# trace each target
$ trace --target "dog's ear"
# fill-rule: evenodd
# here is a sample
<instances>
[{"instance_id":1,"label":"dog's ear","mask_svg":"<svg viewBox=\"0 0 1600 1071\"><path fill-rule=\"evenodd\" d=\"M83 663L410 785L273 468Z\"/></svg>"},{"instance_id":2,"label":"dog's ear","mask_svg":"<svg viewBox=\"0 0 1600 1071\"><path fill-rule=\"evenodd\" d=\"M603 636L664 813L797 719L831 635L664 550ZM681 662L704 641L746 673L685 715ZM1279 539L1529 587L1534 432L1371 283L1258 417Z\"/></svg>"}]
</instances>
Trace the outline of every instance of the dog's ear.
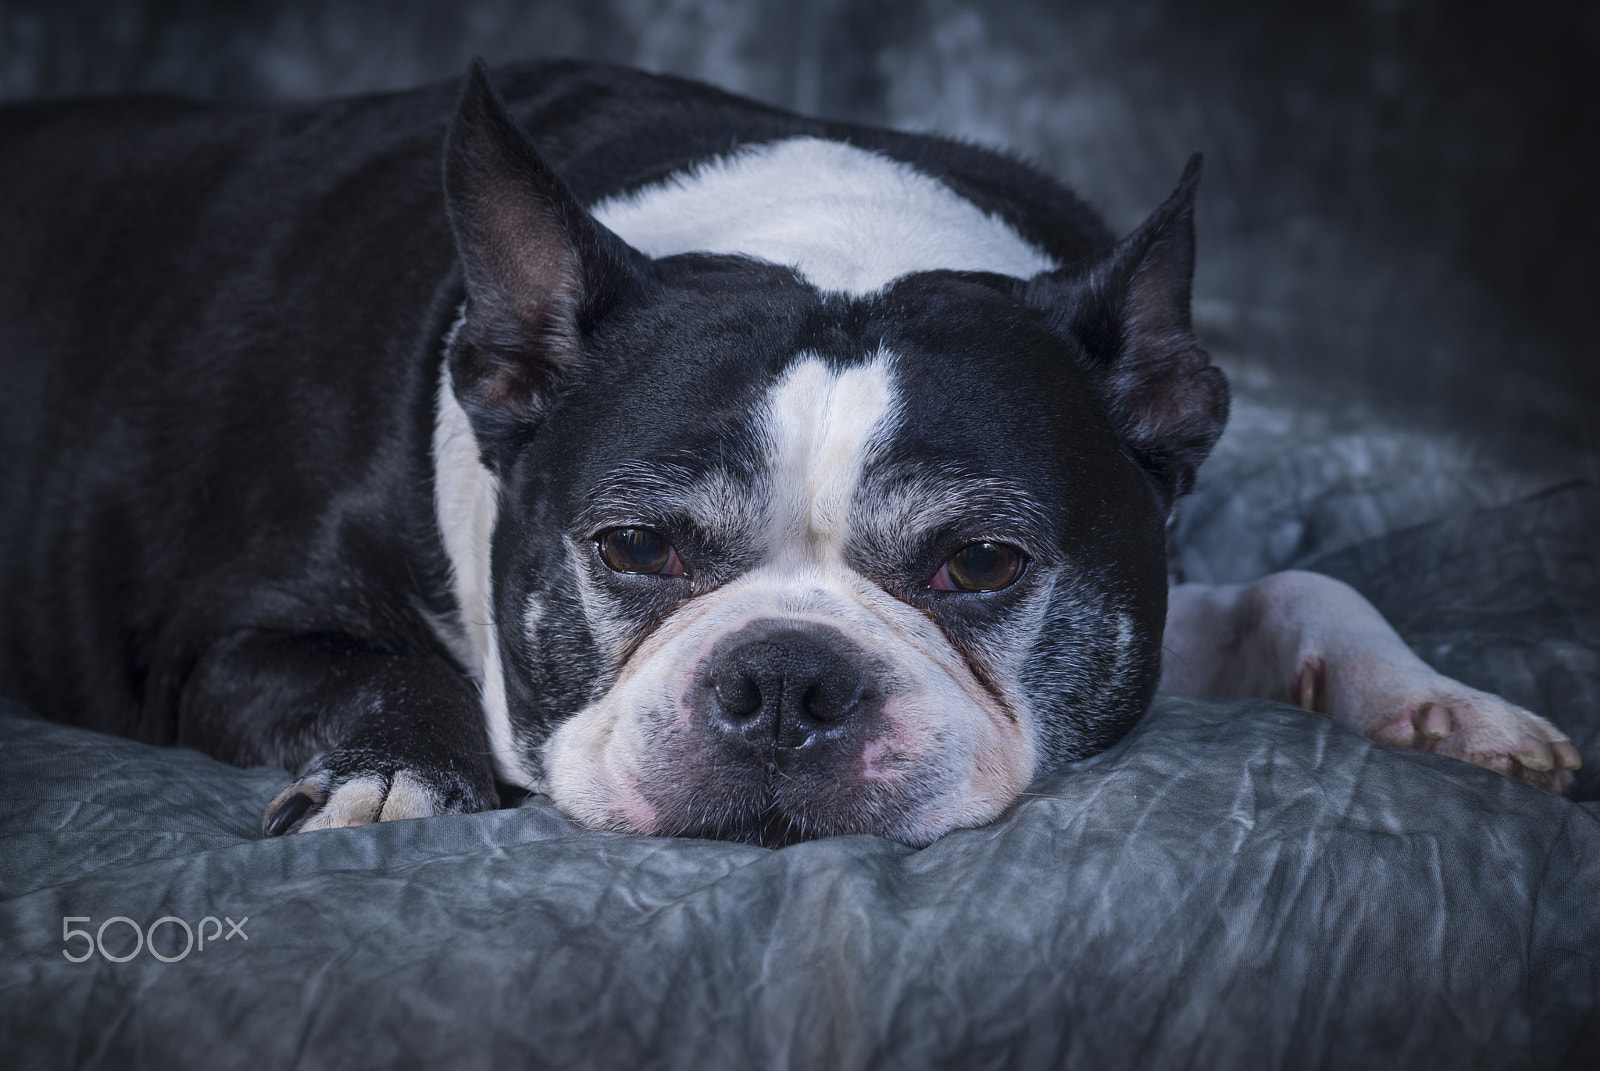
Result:
<instances>
[{"instance_id":1,"label":"dog's ear","mask_svg":"<svg viewBox=\"0 0 1600 1071\"><path fill-rule=\"evenodd\" d=\"M637 284L636 253L588 214L510 115L481 59L475 60L448 135L444 166L445 201L468 296L466 318L455 332L449 357L455 390L484 448L513 445L530 435L544 403L582 356L585 336L624 291Z\"/></svg>"},{"instance_id":2,"label":"dog's ear","mask_svg":"<svg viewBox=\"0 0 1600 1071\"><path fill-rule=\"evenodd\" d=\"M1191 334L1190 305L1194 250L1193 203L1199 180L1200 156L1192 156L1174 193L1134 233L1084 263L1035 277L1025 285L1024 301L1046 312L1056 330L1076 343L1090 377L1118 433L1163 492L1168 505L1191 488L1196 470L1215 444L1228 417L1228 383Z\"/></svg>"}]
</instances>

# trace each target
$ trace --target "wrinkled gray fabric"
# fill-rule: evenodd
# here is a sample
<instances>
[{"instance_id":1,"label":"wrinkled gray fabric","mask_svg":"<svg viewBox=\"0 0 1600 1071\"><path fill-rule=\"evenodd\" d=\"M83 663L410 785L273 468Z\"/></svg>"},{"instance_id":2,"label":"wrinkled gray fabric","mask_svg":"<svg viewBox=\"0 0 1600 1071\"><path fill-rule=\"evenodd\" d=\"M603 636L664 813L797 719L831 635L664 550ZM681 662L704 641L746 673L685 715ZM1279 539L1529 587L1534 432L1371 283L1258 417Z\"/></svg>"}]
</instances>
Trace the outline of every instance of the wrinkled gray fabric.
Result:
<instances>
[{"instance_id":1,"label":"wrinkled gray fabric","mask_svg":"<svg viewBox=\"0 0 1600 1071\"><path fill-rule=\"evenodd\" d=\"M584 834L545 807L258 841L260 808L287 778L51 726L0 710L0 1069L53 1066L1089 1067L1600 1067L1596 805L1556 801L1466 766L1372 747L1312 717L1272 706L1163 702L1135 735L986 829L956 833L921 853L857 837L776 851ZM7 92L155 89L260 97L309 97L458 74L468 55L573 50L712 80L805 110L942 129L1022 149L1083 189L1126 231L1160 200L1190 149L1207 149L1196 320L1219 359L1229 336L1251 358L1466 428L1593 427L1592 392L1564 403L1527 387L1581 382L1535 341L1554 310L1588 342L1593 242L1581 241L1595 139L1572 136L1591 98L1561 74L1585 58L1531 51L1580 17L1466 12L1464 5L1373 4L1288 23L1263 5L1095 4L937 4L839 5L795 33L794 5L661 4L479 4L440 8L254 2L240 22L185 5L122 2L88 20L78 5L14 4L0 77ZM1436 666L1555 718L1584 748L1583 793L1600 795L1600 499L1569 472L1507 472L1481 444L1339 417L1324 394L1289 405L1240 396L1229 431L1182 515L1180 569L1193 580L1245 581L1277 567L1319 567L1355 583ZM248 917L247 934L175 962L65 962L61 917L128 915L145 925L167 915ZM1473 26L1503 33L1475 63Z\"/></svg>"}]
</instances>

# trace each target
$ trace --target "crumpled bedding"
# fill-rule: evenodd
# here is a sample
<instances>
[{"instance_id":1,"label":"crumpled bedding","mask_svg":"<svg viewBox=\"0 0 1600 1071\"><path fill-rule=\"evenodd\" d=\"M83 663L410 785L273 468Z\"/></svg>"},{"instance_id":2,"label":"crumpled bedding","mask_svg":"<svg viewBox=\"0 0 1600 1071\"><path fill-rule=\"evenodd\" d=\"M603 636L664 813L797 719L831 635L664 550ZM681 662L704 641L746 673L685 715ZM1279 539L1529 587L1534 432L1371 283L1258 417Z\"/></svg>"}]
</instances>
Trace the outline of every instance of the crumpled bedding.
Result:
<instances>
[{"instance_id":1,"label":"crumpled bedding","mask_svg":"<svg viewBox=\"0 0 1600 1071\"><path fill-rule=\"evenodd\" d=\"M331 1066L813 1068L1472 1068L1600 1067L1600 803L1558 799L1463 763L1376 746L1314 715L1270 703L1162 699L1128 738L1107 752L1052 775L990 827L955 832L919 852L871 836L830 839L782 849L583 832L537 796L516 809L260 840L258 818L286 776L46 723L13 706L0 706L0 1047L7 1067ZM1297 475L1247 473L1224 451L1186 518L1186 571L1206 580L1265 565L1319 567L1363 589L1440 668L1549 715L1574 736L1587 760L1577 795L1596 795L1600 741L1600 488L1577 479L1509 486L1402 526L1381 521L1381 495L1331 535L1308 538L1306 498L1287 537L1265 516L1259 543L1227 539L1231 496ZM64 924L94 931L115 915L147 928L159 919L248 921L172 963L144 950L121 964L82 955L86 938L63 939ZM134 949L131 927L118 921L101 934L112 957ZM168 958L183 950L182 929L166 922L150 940ZM1360 498L1348 472L1320 483L1322 497Z\"/></svg>"}]
</instances>

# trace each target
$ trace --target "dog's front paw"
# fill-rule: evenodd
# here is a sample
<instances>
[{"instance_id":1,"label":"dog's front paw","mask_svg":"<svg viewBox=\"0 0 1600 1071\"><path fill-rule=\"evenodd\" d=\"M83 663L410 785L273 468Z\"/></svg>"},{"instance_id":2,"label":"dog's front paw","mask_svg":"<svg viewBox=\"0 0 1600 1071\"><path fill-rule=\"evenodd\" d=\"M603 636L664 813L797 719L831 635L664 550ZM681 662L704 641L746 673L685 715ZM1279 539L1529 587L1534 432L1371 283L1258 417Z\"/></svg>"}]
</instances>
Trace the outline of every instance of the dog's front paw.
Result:
<instances>
[{"instance_id":1,"label":"dog's front paw","mask_svg":"<svg viewBox=\"0 0 1600 1071\"><path fill-rule=\"evenodd\" d=\"M267 806L262 827L267 837L313 830L365 825L375 822L492 810L498 803L491 777L485 777L482 771L467 773L443 765L411 766L392 762L376 763L364 755L359 758L337 750L319 759Z\"/></svg>"},{"instance_id":2,"label":"dog's front paw","mask_svg":"<svg viewBox=\"0 0 1600 1071\"><path fill-rule=\"evenodd\" d=\"M1573 743L1550 722L1497 696L1468 687L1419 663L1415 666L1342 665L1313 658L1301 665L1296 684L1296 698L1302 707L1327 714L1380 743L1436 753L1464 760L1557 794L1565 792L1582 761Z\"/></svg>"}]
</instances>

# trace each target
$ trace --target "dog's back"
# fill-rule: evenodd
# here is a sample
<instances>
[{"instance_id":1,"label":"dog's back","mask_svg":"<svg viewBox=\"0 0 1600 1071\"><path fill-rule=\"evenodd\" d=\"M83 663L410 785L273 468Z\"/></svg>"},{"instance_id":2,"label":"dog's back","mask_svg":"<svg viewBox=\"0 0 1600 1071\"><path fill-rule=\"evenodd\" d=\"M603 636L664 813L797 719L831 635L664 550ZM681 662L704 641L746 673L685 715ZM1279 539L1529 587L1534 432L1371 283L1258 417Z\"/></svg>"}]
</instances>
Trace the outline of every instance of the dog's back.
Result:
<instances>
[{"instance_id":1,"label":"dog's back","mask_svg":"<svg viewBox=\"0 0 1600 1071\"><path fill-rule=\"evenodd\" d=\"M0 446L6 471L0 493L0 690L55 717L158 740L171 739L171 691L181 680L196 637L263 613L261 579L269 578L289 617L321 583L315 549L397 519L392 505L377 519L364 501L329 514L352 490L333 483L332 472L359 473L404 504L427 459L383 457L383 426L412 419L426 431L432 386L411 347L426 333L434 293L451 268L450 238L438 206L437 157L451 94L435 90L432 111L385 101L341 103L324 108L219 108L172 100L91 101L21 106L0 111L0 210L7 239L0 257ZM404 569L381 554L355 556L369 570ZM410 493L400 517L428 508L427 494ZM364 600L385 589L365 577L355 580Z\"/></svg>"}]
</instances>

